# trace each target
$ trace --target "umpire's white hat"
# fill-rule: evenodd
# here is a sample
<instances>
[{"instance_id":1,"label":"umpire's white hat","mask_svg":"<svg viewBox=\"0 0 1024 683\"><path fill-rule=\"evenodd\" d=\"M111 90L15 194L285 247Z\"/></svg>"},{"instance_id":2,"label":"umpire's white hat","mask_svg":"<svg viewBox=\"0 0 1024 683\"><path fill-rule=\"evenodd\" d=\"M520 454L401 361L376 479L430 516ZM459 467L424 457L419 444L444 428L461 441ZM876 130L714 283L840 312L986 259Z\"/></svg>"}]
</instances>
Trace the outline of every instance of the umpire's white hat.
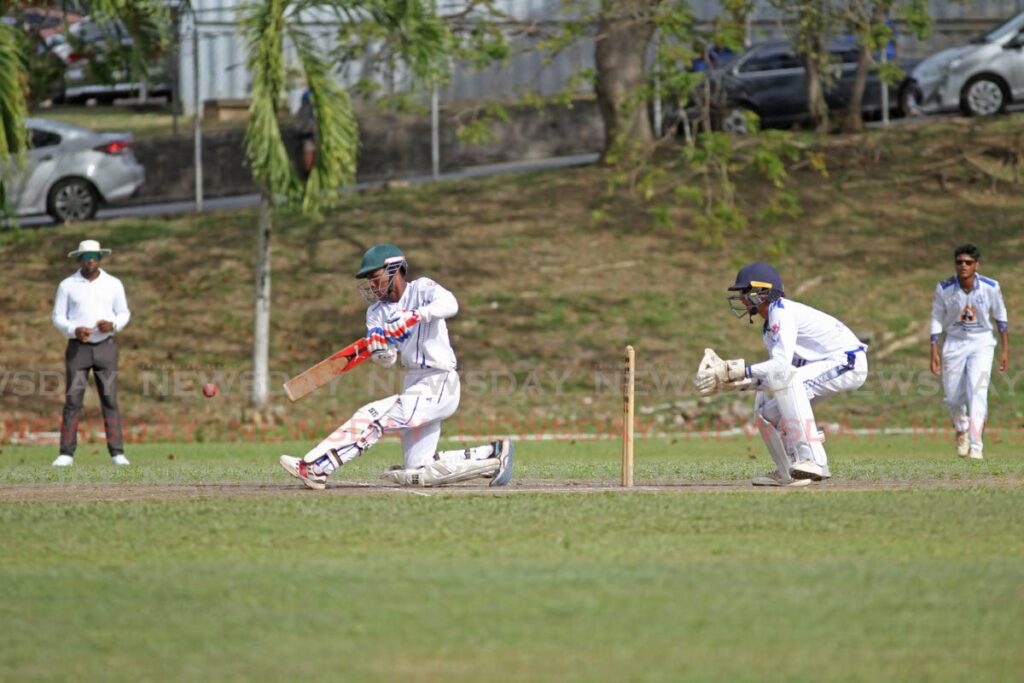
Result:
<instances>
[{"instance_id":1,"label":"umpire's white hat","mask_svg":"<svg viewBox=\"0 0 1024 683\"><path fill-rule=\"evenodd\" d=\"M111 253L111 249L103 249L98 241L94 240L82 240L79 244L77 249L68 253L68 258L76 258L85 253L98 253L102 256L106 256Z\"/></svg>"}]
</instances>

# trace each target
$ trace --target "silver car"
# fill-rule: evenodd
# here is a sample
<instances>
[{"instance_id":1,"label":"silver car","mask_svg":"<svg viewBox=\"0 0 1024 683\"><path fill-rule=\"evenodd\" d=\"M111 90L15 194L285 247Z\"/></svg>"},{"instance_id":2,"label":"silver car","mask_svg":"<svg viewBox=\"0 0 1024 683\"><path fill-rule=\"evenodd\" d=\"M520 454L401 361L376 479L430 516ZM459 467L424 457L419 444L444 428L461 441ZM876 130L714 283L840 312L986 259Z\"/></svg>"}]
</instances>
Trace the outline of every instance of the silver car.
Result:
<instances>
[{"instance_id":1,"label":"silver car","mask_svg":"<svg viewBox=\"0 0 1024 683\"><path fill-rule=\"evenodd\" d=\"M903 109L908 113L929 113L960 110L966 115L982 116L1000 113L1009 103L1024 100L1024 13L1021 13L967 44L943 50L924 59L912 71L903 89Z\"/></svg>"},{"instance_id":2,"label":"silver car","mask_svg":"<svg viewBox=\"0 0 1024 683\"><path fill-rule=\"evenodd\" d=\"M132 153L133 137L127 133L99 133L58 121L31 118L26 121L28 127L29 145L23 168L14 176L4 180L16 215L48 214L59 222L86 220L93 217L101 204L124 199L136 193L144 182L145 172Z\"/></svg>"}]
</instances>

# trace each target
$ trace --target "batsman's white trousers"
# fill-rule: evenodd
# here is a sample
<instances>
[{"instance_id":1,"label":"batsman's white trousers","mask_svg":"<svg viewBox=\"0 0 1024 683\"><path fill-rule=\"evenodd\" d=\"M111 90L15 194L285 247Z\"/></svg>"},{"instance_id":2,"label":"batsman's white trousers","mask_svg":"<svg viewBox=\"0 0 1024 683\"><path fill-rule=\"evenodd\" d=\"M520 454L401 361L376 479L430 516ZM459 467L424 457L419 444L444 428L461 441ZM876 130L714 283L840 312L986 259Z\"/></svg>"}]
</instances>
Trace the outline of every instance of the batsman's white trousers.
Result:
<instances>
[{"instance_id":1,"label":"batsman's white trousers","mask_svg":"<svg viewBox=\"0 0 1024 683\"><path fill-rule=\"evenodd\" d=\"M979 449L983 447L982 435L987 416L987 397L995 347L984 340L957 339L947 337L942 347L942 376L944 392L944 402L957 432L968 432L971 447Z\"/></svg>"},{"instance_id":2,"label":"batsman's white trousers","mask_svg":"<svg viewBox=\"0 0 1024 683\"><path fill-rule=\"evenodd\" d=\"M868 375L868 365L866 351L859 351L851 354L805 364L794 369L795 376L794 381L802 383L812 406L819 401L842 392L854 390L863 385ZM792 424L802 424L807 441L820 440L813 412L807 415L782 415L778 402L774 399L755 402L755 410L764 418L778 429L784 420ZM786 447L788 452L793 445L787 441Z\"/></svg>"},{"instance_id":3,"label":"batsman's white trousers","mask_svg":"<svg viewBox=\"0 0 1024 683\"><path fill-rule=\"evenodd\" d=\"M459 405L461 389L459 374L455 371L423 370L414 370L406 373L403 382L403 389L395 405L381 422L384 432L399 432L402 444L405 469L413 469L426 466L432 461L440 438L442 421L454 414Z\"/></svg>"}]
</instances>

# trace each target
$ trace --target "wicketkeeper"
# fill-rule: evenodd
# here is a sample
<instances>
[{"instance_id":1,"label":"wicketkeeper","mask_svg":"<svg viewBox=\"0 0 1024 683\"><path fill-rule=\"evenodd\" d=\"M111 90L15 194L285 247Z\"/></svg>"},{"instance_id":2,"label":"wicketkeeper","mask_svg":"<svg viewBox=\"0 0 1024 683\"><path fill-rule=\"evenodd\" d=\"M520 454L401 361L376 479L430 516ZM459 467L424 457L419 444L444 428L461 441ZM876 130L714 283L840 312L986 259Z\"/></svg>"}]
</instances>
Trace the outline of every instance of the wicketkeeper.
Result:
<instances>
[{"instance_id":1,"label":"wicketkeeper","mask_svg":"<svg viewBox=\"0 0 1024 683\"><path fill-rule=\"evenodd\" d=\"M755 262L742 267L729 291L736 293L728 298L732 310L738 317L759 315L763 320L763 338L770 357L764 362L748 366L743 359L723 360L708 348L694 381L701 395L709 396L721 391L756 390L755 411L759 431L776 466L775 470L752 481L755 486L799 486L831 477L823 442L825 436L817 427L812 410L812 403L838 393L859 388L866 379L868 371L866 348L845 324L833 317L806 305L785 298L782 280L776 269L765 263Z\"/></svg>"},{"instance_id":2,"label":"wicketkeeper","mask_svg":"<svg viewBox=\"0 0 1024 683\"><path fill-rule=\"evenodd\" d=\"M406 281L407 260L394 244L378 244L365 253L355 278L366 280L358 289L370 304L366 314L367 335L375 364L391 367L399 356L406 371L402 393L364 405L354 416L299 459L283 454L280 459L281 467L313 489L324 489L330 475L374 445L387 432L400 432L405 463L384 473L381 478L401 485L436 486L478 478L489 478L491 486L505 486L512 477L513 443L507 439L469 449L437 452L442 422L456 411L460 398L460 383L455 355L449 340L446 321L459 311L455 295L427 277Z\"/></svg>"}]
</instances>

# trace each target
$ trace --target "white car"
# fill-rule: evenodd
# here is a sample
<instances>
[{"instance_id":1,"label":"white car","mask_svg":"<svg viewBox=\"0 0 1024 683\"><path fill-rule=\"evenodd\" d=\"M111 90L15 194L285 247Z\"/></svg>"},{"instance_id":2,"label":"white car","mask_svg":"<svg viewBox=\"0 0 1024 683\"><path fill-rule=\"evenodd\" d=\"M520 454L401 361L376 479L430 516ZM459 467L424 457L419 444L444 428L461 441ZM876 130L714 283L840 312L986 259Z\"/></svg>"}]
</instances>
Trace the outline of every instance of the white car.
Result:
<instances>
[{"instance_id":1,"label":"white car","mask_svg":"<svg viewBox=\"0 0 1024 683\"><path fill-rule=\"evenodd\" d=\"M924 59L911 72L903 88L903 110L909 114L932 113L959 110L966 115L982 116L1000 113L1010 103L1024 100L1024 13L1021 13L967 44L943 50Z\"/></svg>"},{"instance_id":2,"label":"white car","mask_svg":"<svg viewBox=\"0 0 1024 683\"><path fill-rule=\"evenodd\" d=\"M99 133L58 121L31 118L26 121L28 127L29 145L23 168L5 182L16 216L48 214L59 222L86 220L93 217L101 204L124 199L134 195L144 182L145 172L132 153L132 136L127 133Z\"/></svg>"}]
</instances>

